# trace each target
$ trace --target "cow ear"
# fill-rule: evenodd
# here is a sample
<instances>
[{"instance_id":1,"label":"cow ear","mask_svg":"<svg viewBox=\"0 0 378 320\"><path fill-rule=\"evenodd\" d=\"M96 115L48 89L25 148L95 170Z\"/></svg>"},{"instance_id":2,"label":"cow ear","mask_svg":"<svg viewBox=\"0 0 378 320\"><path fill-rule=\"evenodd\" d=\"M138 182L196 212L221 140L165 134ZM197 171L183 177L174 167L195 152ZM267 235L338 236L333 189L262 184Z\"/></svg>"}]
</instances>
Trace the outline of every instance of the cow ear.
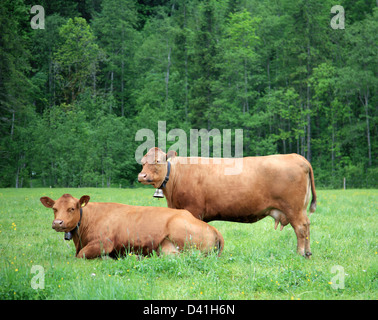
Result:
<instances>
[{"instance_id":1,"label":"cow ear","mask_svg":"<svg viewBox=\"0 0 378 320\"><path fill-rule=\"evenodd\" d=\"M167 160L171 158L172 159L177 156L177 152L173 150L171 150L167 152L166 158Z\"/></svg>"},{"instance_id":2,"label":"cow ear","mask_svg":"<svg viewBox=\"0 0 378 320\"><path fill-rule=\"evenodd\" d=\"M50 198L46 196L47 197L41 197L40 200L43 205L48 208L52 208L55 203L55 201Z\"/></svg>"},{"instance_id":3,"label":"cow ear","mask_svg":"<svg viewBox=\"0 0 378 320\"><path fill-rule=\"evenodd\" d=\"M160 153L158 152L164 152L158 147L154 147L150 148L146 155L151 152L151 153L156 154Z\"/></svg>"},{"instance_id":4,"label":"cow ear","mask_svg":"<svg viewBox=\"0 0 378 320\"><path fill-rule=\"evenodd\" d=\"M90 196L86 195L85 195L81 197L79 201L80 208L81 207L85 207L89 201L90 200Z\"/></svg>"}]
</instances>

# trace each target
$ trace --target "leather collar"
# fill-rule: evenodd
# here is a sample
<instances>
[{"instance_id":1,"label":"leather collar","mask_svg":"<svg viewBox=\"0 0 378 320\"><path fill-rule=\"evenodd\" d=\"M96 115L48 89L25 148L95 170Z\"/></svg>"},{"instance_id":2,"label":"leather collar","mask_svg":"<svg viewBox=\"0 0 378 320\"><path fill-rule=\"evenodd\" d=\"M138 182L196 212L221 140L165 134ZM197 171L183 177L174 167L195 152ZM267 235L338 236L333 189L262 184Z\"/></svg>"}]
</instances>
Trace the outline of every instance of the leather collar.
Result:
<instances>
[{"instance_id":1,"label":"leather collar","mask_svg":"<svg viewBox=\"0 0 378 320\"><path fill-rule=\"evenodd\" d=\"M166 185L169 180L169 177L171 168L171 164L169 160L167 162L167 174L163 182L159 188L160 189L165 188Z\"/></svg>"}]
</instances>

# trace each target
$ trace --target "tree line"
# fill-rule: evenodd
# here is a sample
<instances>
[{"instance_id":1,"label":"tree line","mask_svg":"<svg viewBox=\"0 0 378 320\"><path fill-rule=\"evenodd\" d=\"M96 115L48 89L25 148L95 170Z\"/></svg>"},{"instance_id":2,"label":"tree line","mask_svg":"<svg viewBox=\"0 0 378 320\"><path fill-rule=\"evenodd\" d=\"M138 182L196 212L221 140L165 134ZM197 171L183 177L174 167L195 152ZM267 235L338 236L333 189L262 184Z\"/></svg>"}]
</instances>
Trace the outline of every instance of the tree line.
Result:
<instances>
[{"instance_id":1,"label":"tree line","mask_svg":"<svg viewBox=\"0 0 378 320\"><path fill-rule=\"evenodd\" d=\"M190 129L243 129L243 156L253 156L294 152L305 156L313 165L317 187L342 188L344 176L348 187L377 187L378 175L377 162L378 12L376 1L341 0L340 4L345 11L345 28L333 29L329 23L335 14L331 13L332 0L160 0L156 1L126 0L40 0L38 4L45 9L45 29L31 29L31 7L36 4L30 0L3 0L0 11L0 187L74 187L83 186L108 187L134 185L140 166L133 157L139 142L135 141L135 133L142 128L149 128L157 133L158 121L166 121L167 129L179 128L188 133Z\"/></svg>"}]
</instances>

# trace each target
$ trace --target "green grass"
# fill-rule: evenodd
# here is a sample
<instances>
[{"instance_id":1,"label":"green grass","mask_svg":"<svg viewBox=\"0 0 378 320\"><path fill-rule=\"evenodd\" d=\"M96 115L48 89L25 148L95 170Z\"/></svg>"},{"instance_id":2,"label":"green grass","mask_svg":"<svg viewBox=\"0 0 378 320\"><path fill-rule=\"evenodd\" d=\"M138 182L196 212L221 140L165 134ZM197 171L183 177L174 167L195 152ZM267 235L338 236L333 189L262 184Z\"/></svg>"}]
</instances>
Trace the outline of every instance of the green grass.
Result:
<instances>
[{"instance_id":1,"label":"green grass","mask_svg":"<svg viewBox=\"0 0 378 320\"><path fill-rule=\"evenodd\" d=\"M39 198L46 195L54 199L67 192L78 198L85 194L91 195L91 201L107 201L150 206L167 206L165 201L152 198L153 188L127 189L103 189L85 188L81 189L0 189L0 299L290 299L378 299L378 276L378 243L377 239L378 223L377 206L378 190L319 190L317 210L311 217L311 247L313 255L311 261L296 255L296 238L292 228L288 225L282 232L274 230L274 220L269 217L255 224L245 224L215 221L211 222L224 236L225 246L222 256L211 255L206 257L195 251L172 257L158 257L142 258L132 255L117 260L105 259L88 260L76 259L73 242L64 242L62 233L58 233L50 229L54 214L40 203ZM44 289L33 289L30 282L37 274L31 272L33 264L44 268ZM342 272L331 273L333 266L341 266L344 271L344 289L334 289L332 284L339 283L333 278Z\"/></svg>"}]
</instances>

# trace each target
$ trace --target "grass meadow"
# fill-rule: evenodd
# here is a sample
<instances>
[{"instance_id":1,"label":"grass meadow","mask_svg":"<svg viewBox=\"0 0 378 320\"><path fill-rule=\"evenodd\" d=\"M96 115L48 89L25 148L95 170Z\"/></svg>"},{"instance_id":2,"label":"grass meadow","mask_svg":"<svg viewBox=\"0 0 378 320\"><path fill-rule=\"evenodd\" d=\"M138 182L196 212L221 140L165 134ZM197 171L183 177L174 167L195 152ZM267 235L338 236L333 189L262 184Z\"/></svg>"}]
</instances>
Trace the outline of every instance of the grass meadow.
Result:
<instances>
[{"instance_id":1,"label":"grass meadow","mask_svg":"<svg viewBox=\"0 0 378 320\"><path fill-rule=\"evenodd\" d=\"M153 199L154 188L116 189L97 189L93 188L71 189L0 189L0 299L210 299L278 299L295 300L318 299L378 299L378 293L378 208L378 190L318 190L317 210L311 217L311 247L313 255L311 261L296 255L296 237L290 224L281 231L274 229L274 220L269 217L254 224L246 224L216 221L211 223L224 235L225 247L221 258L214 255L205 256L196 251L190 251L174 257L154 255L148 258L141 258L135 255L128 255L117 260L107 259L85 260L75 258L74 243L63 240L63 233L56 233L51 227L53 216L52 210L44 207L39 200L42 195L56 199L64 193L69 193L78 198L85 194L91 195L91 201L119 202L133 205L156 206L166 206L165 200Z\"/></svg>"}]
</instances>

